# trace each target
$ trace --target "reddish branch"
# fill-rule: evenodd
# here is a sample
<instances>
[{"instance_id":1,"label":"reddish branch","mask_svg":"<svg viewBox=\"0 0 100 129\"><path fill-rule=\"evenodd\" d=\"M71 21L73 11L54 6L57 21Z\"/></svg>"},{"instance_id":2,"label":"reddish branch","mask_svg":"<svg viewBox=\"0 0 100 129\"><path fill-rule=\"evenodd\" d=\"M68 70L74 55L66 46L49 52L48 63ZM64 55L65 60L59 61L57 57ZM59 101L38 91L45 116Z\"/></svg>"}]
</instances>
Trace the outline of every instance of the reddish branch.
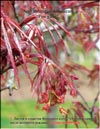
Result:
<instances>
[{"instance_id":1,"label":"reddish branch","mask_svg":"<svg viewBox=\"0 0 100 129\"><path fill-rule=\"evenodd\" d=\"M76 89L77 92L80 97L83 101L87 108L86 107L86 111L90 114L91 118L93 118L93 113L94 107L97 101L98 101L98 96L99 98L100 91L98 91L93 103L93 104L90 108L89 105L85 99L80 92Z\"/></svg>"},{"instance_id":2,"label":"reddish branch","mask_svg":"<svg viewBox=\"0 0 100 129\"><path fill-rule=\"evenodd\" d=\"M99 90L94 100L93 104L91 108L91 112L93 113L93 109L95 105L98 100L100 92Z\"/></svg>"},{"instance_id":3,"label":"reddish branch","mask_svg":"<svg viewBox=\"0 0 100 129\"><path fill-rule=\"evenodd\" d=\"M89 111L90 109L90 108L87 102L80 92L76 89L77 93L83 101L84 103L87 107L87 111L89 112L91 111Z\"/></svg>"}]
</instances>

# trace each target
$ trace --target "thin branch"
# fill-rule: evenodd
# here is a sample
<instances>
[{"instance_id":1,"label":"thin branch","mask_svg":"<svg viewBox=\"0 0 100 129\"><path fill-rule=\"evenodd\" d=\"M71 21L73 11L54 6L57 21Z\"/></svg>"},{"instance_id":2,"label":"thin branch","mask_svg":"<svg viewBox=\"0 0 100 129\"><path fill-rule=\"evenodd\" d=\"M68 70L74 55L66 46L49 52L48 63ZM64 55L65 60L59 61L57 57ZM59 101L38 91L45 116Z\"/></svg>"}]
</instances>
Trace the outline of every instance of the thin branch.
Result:
<instances>
[{"instance_id":1,"label":"thin branch","mask_svg":"<svg viewBox=\"0 0 100 129\"><path fill-rule=\"evenodd\" d=\"M0 90L0 92L6 90L10 88L6 87L1 87Z\"/></svg>"},{"instance_id":2,"label":"thin branch","mask_svg":"<svg viewBox=\"0 0 100 129\"><path fill-rule=\"evenodd\" d=\"M9 65L8 67L3 70L0 70L0 75L4 74L4 73L10 69L14 68L11 66L13 65ZM20 61L15 63L17 67L23 64L23 61L22 60L18 60Z\"/></svg>"},{"instance_id":3,"label":"thin branch","mask_svg":"<svg viewBox=\"0 0 100 129\"><path fill-rule=\"evenodd\" d=\"M14 15L18 22L20 23L19 17L18 16L16 12L15 3L15 1L12 1L12 5L14 10Z\"/></svg>"},{"instance_id":4,"label":"thin branch","mask_svg":"<svg viewBox=\"0 0 100 129\"><path fill-rule=\"evenodd\" d=\"M87 107L89 108L87 110L90 114L90 108L86 100L85 99L77 89L76 90L76 91L81 98L84 102Z\"/></svg>"},{"instance_id":5,"label":"thin branch","mask_svg":"<svg viewBox=\"0 0 100 129\"><path fill-rule=\"evenodd\" d=\"M7 90L9 90L9 96L12 96L13 90L18 90L16 88L12 87L13 88L8 87L4 86L6 87L1 87L0 90L0 92Z\"/></svg>"},{"instance_id":6,"label":"thin branch","mask_svg":"<svg viewBox=\"0 0 100 129\"><path fill-rule=\"evenodd\" d=\"M77 32L81 33L79 32L88 33L95 33L99 32L100 27L99 29L99 27L96 27L88 29L83 30L79 29L78 28L77 30L78 26L76 26L72 28L67 28L69 27L66 28L66 27L62 22L61 25L65 28L69 31L73 31ZM48 32L48 29L45 28L40 31L44 32ZM56 29L60 30L60 27L58 25L54 25ZM54 28L50 26L49 29L49 30L54 31L56 30ZM40 28L41 30L41 27Z\"/></svg>"},{"instance_id":7,"label":"thin branch","mask_svg":"<svg viewBox=\"0 0 100 129\"><path fill-rule=\"evenodd\" d=\"M90 115L92 119L93 117L93 110L96 103L98 99L100 92L99 90L94 100L92 107L89 107L88 103L87 102L83 96L81 94L76 88L75 86L75 88L78 94L84 102L87 107L88 107L87 111Z\"/></svg>"},{"instance_id":8,"label":"thin branch","mask_svg":"<svg viewBox=\"0 0 100 129\"><path fill-rule=\"evenodd\" d=\"M93 109L98 99L100 92L100 91L98 91L93 103L91 110L92 113L93 111Z\"/></svg>"}]
</instances>

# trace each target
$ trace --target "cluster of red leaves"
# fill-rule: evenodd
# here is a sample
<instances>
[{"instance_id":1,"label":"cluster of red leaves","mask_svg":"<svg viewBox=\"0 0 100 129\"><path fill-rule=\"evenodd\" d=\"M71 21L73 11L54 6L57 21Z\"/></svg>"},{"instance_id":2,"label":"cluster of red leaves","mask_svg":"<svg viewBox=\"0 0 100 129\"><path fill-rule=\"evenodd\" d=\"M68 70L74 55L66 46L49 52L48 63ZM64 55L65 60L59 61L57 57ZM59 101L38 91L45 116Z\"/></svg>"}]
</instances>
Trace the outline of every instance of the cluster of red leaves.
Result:
<instances>
[{"instance_id":1,"label":"cluster of red leaves","mask_svg":"<svg viewBox=\"0 0 100 129\"><path fill-rule=\"evenodd\" d=\"M76 95L76 91L72 82L71 81L76 79L77 78L72 75L68 75L66 71L65 71L61 68L57 66L57 65L47 58L46 58L42 60L41 59L41 63L38 67L38 70L36 76L35 76L33 81L33 85L32 89L33 87L34 93L32 94L36 94L37 92L38 98L38 102L42 104L45 104L43 109L47 110L48 112L50 107L51 106L52 106L58 103L64 103L65 96L67 91L67 89L68 85L70 89L70 93L73 97L74 96ZM42 85L42 87L39 86Z\"/></svg>"},{"instance_id":2,"label":"cluster of red leaves","mask_svg":"<svg viewBox=\"0 0 100 129\"><path fill-rule=\"evenodd\" d=\"M65 44L59 31L53 24L57 24L59 28L65 32L68 37L74 41L72 36L70 32L66 29L54 18L50 17L49 19L47 18L48 14L44 13L33 13L33 11L31 15L26 16L25 13L30 11L35 8L38 11L45 8L48 4L48 8L51 9L51 6L49 1L44 1L46 2L40 1L28 2L18 1L14 2L14 3L10 1L6 2L4 1L2 2L1 13L1 55L0 59L2 63L1 64L1 75L7 71L11 68L15 69L14 70L15 78L16 76L19 86L20 84L20 80L18 74L18 66L23 64L23 68L29 79L31 83L31 86L35 93L37 93L38 97L38 101L41 103L49 103L49 106L55 105L56 103L60 103L64 102L64 98L66 93L66 86L69 86L71 90L71 95L76 95L75 90L73 85L70 80L71 77L58 65L58 47L57 42L54 36L52 31L49 28L50 25L55 30L64 49L65 51ZM37 22L43 23L45 26L50 35L52 40L52 44L54 47L56 51L56 60L53 59L55 59L52 54L48 49L43 30L40 29L38 25L39 23ZM36 65L38 69L36 74L34 78L32 79L29 73L27 63L30 63ZM16 13L20 17L24 18L24 20L19 23L14 19L12 14L14 12L17 20L17 18ZM8 12L6 14L7 8L8 5L12 13ZM28 4L29 4L28 8L26 8L27 3ZM15 9L18 11L17 13L16 11L15 13ZM18 8L19 6L19 11L16 8ZM22 13L24 14L19 14Z\"/></svg>"},{"instance_id":3,"label":"cluster of red leaves","mask_svg":"<svg viewBox=\"0 0 100 129\"><path fill-rule=\"evenodd\" d=\"M91 49L95 47L96 44L99 39L99 37L100 37L98 33L100 28L99 15L99 8L100 4L99 1L65 1L67 2L63 1L65 2L60 2L59 10L60 9L65 9L70 8L72 9L74 13L76 13L74 17L73 16L68 24L68 28L74 32L73 34L75 38L76 42L78 42L86 51L90 51ZM92 33L95 34L93 33L97 34L96 40L92 38ZM73 26L73 23L74 25L77 24L75 25L77 26ZM63 17L64 21L65 21L65 20ZM64 15L62 16L64 17ZM72 25L73 27L72 29Z\"/></svg>"},{"instance_id":4,"label":"cluster of red leaves","mask_svg":"<svg viewBox=\"0 0 100 129\"><path fill-rule=\"evenodd\" d=\"M71 107L67 109L61 107L59 110L60 113L67 118L71 116L73 119L73 121L81 120L85 125L87 129L88 127L87 119L90 120L94 121L94 122L99 128L99 121L100 117L99 114L99 108L96 106L94 106L92 112L92 116L90 111L89 113L89 109L86 107L80 102L73 102L73 103L72 107ZM85 119L84 112L86 112L90 114L90 117L86 118ZM78 128L79 128L77 124L74 125Z\"/></svg>"},{"instance_id":5,"label":"cluster of red leaves","mask_svg":"<svg viewBox=\"0 0 100 129\"><path fill-rule=\"evenodd\" d=\"M91 4L85 2L75 1L71 1L65 2L57 1L61 3L59 8L59 3L55 9L63 9L70 8L74 9L74 7L77 14L77 18L71 20L71 23L69 23L69 27L63 26L56 17L57 16L53 17L47 13L45 11L41 13L41 11L46 10L44 9L48 8L48 10L54 10L53 6L51 1L2 1L1 6L1 33L0 37L1 41L1 51L0 62L0 74L2 75L10 69L13 68L14 70L15 78L16 76L19 86L20 84L20 80L18 74L18 66L23 64L23 68L29 79L31 83L31 86L34 91L33 94L37 92L38 98L38 102L41 103L45 103L44 109L48 111L49 111L49 108L57 103L63 103L64 101L65 95L67 91L67 86L71 87L70 88L70 94L72 95L76 95L76 91L73 84L73 80L79 79L78 78L70 74L62 68L60 67L59 60L59 55L58 44L54 35L53 31L55 31L58 37L61 44L62 49L66 50L65 43L60 32L60 30L62 30L68 38L68 39L74 43L76 43L75 40L76 38L76 41L80 41L84 47L88 50L91 48L95 47L95 43L96 43L98 39L98 35L96 41L93 41L90 35L91 32L90 25L92 26L92 30L96 30L98 33L98 28L95 26L99 25L98 21L99 15L98 17L98 12L92 19L92 15L93 14L89 15L85 12L87 7L92 7L97 6L100 4L97 2L91 2ZM45 39L45 34L44 30L48 32L51 38L51 44L54 48L56 52L56 58L49 49L47 43ZM37 72L34 78L31 77L29 73L27 63L30 63L37 66ZM69 32L72 28L70 28L74 23L78 25L73 29L74 33ZM70 66L66 65L66 68L78 69L80 67L74 66ZM42 30L40 26L41 22L45 28L46 29ZM83 32L88 32L86 39L83 37L85 37L85 33ZM62 13L60 17L64 17L64 13ZM49 28L52 27L52 30ZM86 28L86 30L82 29Z\"/></svg>"},{"instance_id":6,"label":"cluster of red leaves","mask_svg":"<svg viewBox=\"0 0 100 129\"><path fill-rule=\"evenodd\" d=\"M99 39L99 35L97 33L97 37L94 41L91 37L92 34L89 33L95 33L99 31L99 26L100 26L98 18L99 18L98 11L99 11L97 7L97 13L94 15L92 11L88 10L86 11L85 9L79 8L78 9L78 27L76 29L77 34L76 36L76 40L81 43L82 43L83 46L86 51L90 51L91 49L95 47L96 44ZM96 4L98 6L99 4L100 3ZM78 31L79 29L80 31L80 32ZM79 33L82 32L84 33ZM82 34L85 33L87 34Z\"/></svg>"},{"instance_id":7,"label":"cluster of red leaves","mask_svg":"<svg viewBox=\"0 0 100 129\"><path fill-rule=\"evenodd\" d=\"M93 69L89 69L84 66L77 64L73 62L70 64L65 64L64 68L67 70L67 73L71 74L69 73L73 74L71 73L76 74L73 72L77 71L81 72L79 73L84 72L85 73L86 71L86 76L90 78L90 80L89 85L93 84L94 81L98 79L99 79L99 75L100 65L98 64L94 64L94 65ZM74 78L74 79L79 79L77 77L75 78L75 75Z\"/></svg>"}]
</instances>

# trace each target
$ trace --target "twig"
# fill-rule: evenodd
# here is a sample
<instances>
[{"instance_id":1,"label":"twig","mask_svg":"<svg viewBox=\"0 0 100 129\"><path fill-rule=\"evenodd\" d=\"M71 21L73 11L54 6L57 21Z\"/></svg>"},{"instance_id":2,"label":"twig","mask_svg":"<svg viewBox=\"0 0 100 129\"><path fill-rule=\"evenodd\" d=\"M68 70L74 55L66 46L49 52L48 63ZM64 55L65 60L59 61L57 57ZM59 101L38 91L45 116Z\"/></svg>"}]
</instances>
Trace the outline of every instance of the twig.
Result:
<instances>
[{"instance_id":1,"label":"twig","mask_svg":"<svg viewBox=\"0 0 100 129\"><path fill-rule=\"evenodd\" d=\"M89 106L86 100L85 99L77 89L76 90L78 94L84 102L87 107L88 107L87 111L90 115L92 119L93 117L93 113L94 107L98 99L100 92L99 90L94 100L92 107L89 107Z\"/></svg>"},{"instance_id":2,"label":"twig","mask_svg":"<svg viewBox=\"0 0 100 129\"><path fill-rule=\"evenodd\" d=\"M1 87L0 90L0 92L6 90L10 88L6 87Z\"/></svg>"},{"instance_id":3,"label":"twig","mask_svg":"<svg viewBox=\"0 0 100 129\"><path fill-rule=\"evenodd\" d=\"M87 110L90 114L90 108L86 100L85 99L77 89L76 90L76 91L81 98L84 102L87 107L89 108Z\"/></svg>"},{"instance_id":4,"label":"twig","mask_svg":"<svg viewBox=\"0 0 100 129\"><path fill-rule=\"evenodd\" d=\"M20 24L20 22L19 18L16 12L15 3L15 1L12 1L12 5L14 10L14 13L15 17Z\"/></svg>"},{"instance_id":5,"label":"twig","mask_svg":"<svg viewBox=\"0 0 100 129\"><path fill-rule=\"evenodd\" d=\"M10 69L14 68L11 66L13 65L9 65L8 67L3 70L0 70L0 75L4 74L4 73ZM20 62L16 62L16 65L17 67L23 64L23 61L21 60L18 61Z\"/></svg>"},{"instance_id":6,"label":"twig","mask_svg":"<svg viewBox=\"0 0 100 129\"><path fill-rule=\"evenodd\" d=\"M93 111L93 109L98 99L100 92L100 91L98 91L93 103L91 110L92 113Z\"/></svg>"},{"instance_id":7,"label":"twig","mask_svg":"<svg viewBox=\"0 0 100 129\"><path fill-rule=\"evenodd\" d=\"M12 92L14 88L7 87L5 86L6 87L1 87L0 90L0 92L4 91L8 89L9 91L9 96L12 96Z\"/></svg>"},{"instance_id":8,"label":"twig","mask_svg":"<svg viewBox=\"0 0 100 129\"><path fill-rule=\"evenodd\" d=\"M79 29L78 30L78 26L76 26L72 28L67 28L69 27L66 28L66 27L62 22L61 25L65 28L69 31L74 31L80 33L80 32L87 33L95 33L99 32L100 27L99 29L99 27L96 27L88 29L83 30ZM49 28L51 31L55 31L55 29L54 28L50 26ZM45 28L40 31L47 32L48 32L48 29ZM59 29L61 28L57 25L54 25L56 29L60 30Z\"/></svg>"}]
</instances>

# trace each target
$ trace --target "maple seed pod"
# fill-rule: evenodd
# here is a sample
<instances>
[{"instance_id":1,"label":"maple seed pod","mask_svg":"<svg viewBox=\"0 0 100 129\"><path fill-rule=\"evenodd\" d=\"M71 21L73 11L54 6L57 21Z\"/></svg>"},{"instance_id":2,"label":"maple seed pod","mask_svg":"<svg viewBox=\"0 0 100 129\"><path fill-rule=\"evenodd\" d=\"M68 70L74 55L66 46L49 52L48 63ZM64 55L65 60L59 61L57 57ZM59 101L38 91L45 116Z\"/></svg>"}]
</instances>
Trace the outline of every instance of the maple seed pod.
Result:
<instances>
[{"instance_id":1,"label":"maple seed pod","mask_svg":"<svg viewBox=\"0 0 100 129\"><path fill-rule=\"evenodd\" d=\"M67 115L68 114L66 110L65 109L61 107L59 110L62 115Z\"/></svg>"}]
</instances>

